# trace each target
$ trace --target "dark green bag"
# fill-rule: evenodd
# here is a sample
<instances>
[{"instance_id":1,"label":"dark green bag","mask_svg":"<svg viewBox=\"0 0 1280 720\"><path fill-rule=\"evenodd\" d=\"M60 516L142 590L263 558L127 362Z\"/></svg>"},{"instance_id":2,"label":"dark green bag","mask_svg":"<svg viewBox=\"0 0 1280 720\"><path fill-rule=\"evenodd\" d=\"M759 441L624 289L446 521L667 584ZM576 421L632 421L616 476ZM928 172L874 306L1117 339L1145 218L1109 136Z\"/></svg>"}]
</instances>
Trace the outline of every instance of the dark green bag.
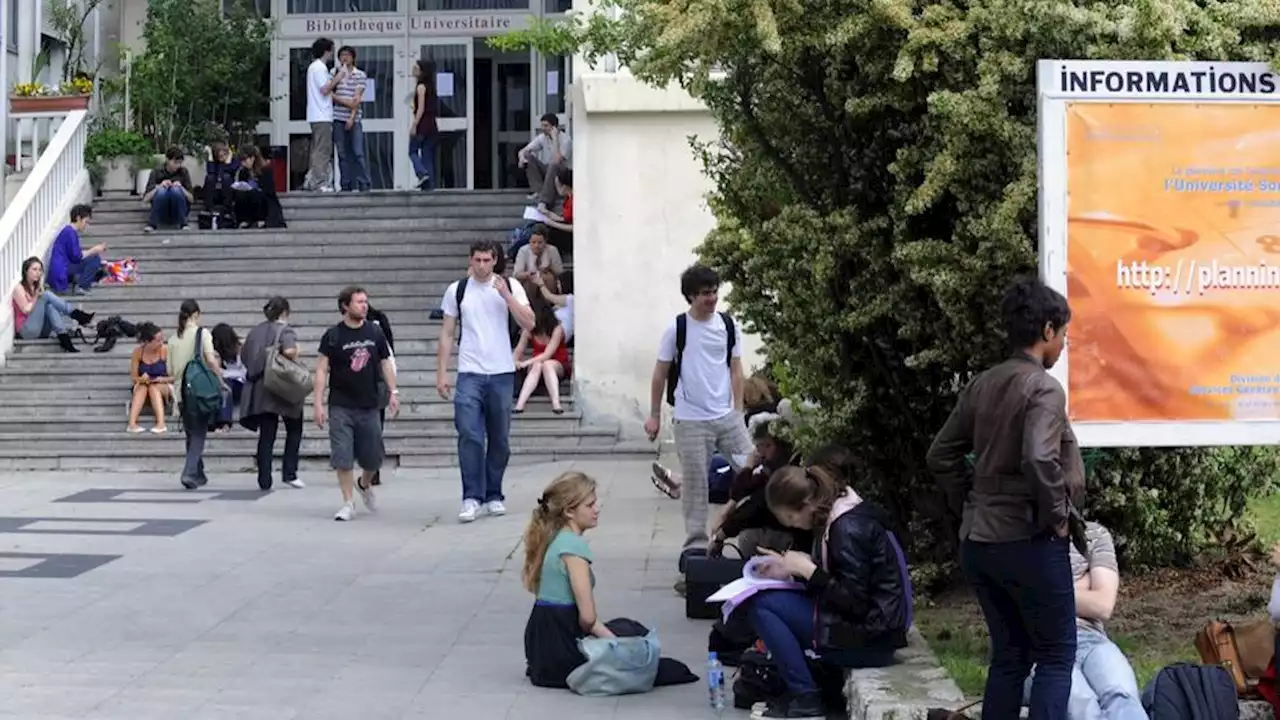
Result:
<instances>
[{"instance_id":1,"label":"dark green bag","mask_svg":"<svg viewBox=\"0 0 1280 720\"><path fill-rule=\"evenodd\" d=\"M182 402L184 417L196 421L207 421L218 416L222 406L222 398L221 383L217 375L208 367L203 351L202 338L203 328L198 328L195 343L195 356L184 368L182 380Z\"/></svg>"}]
</instances>

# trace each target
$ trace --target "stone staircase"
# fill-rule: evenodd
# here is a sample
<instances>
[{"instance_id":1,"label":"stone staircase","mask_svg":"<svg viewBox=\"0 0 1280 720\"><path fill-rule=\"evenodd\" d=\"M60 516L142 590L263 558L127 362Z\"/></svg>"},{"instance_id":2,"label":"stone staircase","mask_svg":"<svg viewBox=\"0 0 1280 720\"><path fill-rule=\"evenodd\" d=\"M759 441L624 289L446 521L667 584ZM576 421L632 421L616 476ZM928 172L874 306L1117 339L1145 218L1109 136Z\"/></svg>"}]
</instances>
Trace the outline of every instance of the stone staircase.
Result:
<instances>
[{"instance_id":1,"label":"stone staircase","mask_svg":"<svg viewBox=\"0 0 1280 720\"><path fill-rule=\"evenodd\" d=\"M129 286L99 285L82 305L100 318L117 314L133 322L150 321L173 333L180 301L191 297L201 304L203 326L230 323L242 337L263 318L260 308L275 293L288 298L305 357L313 360L321 333L339 320L335 296L344 285L359 284L368 289L372 304L389 316L395 336L402 405L400 418L387 424L386 439L389 464L410 467L455 465L456 449L451 404L436 396L435 354L441 322L428 317L449 283L465 275L469 245L476 240L505 240L523 210L522 193L390 193L284 196L287 230L162 231L144 235L145 211L137 199L126 195L99 197L83 245L107 242L109 260L136 256L141 283ZM63 354L51 340L18 341L0 373L0 467L9 469L177 471L185 448L176 421L167 436L125 434L131 340L125 339L109 353ZM654 445L619 440L618 428L584 425L570 389L564 400L565 415L553 415L546 397L536 397L512 425L512 463L625 456L654 457ZM251 468L256 436L238 427L226 435L211 435L205 461L215 471ZM328 467L327 434L312 423L309 402L302 452L303 468Z\"/></svg>"}]
</instances>

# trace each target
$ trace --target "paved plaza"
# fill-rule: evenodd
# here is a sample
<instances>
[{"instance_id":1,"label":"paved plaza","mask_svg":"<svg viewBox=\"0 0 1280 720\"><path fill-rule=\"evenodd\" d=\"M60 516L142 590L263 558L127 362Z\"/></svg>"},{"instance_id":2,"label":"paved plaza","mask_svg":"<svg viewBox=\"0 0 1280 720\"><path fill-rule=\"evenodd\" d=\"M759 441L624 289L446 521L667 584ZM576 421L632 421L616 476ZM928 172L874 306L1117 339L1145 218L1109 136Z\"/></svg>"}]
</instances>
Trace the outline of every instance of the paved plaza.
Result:
<instances>
[{"instance_id":1,"label":"paved plaza","mask_svg":"<svg viewBox=\"0 0 1280 720\"><path fill-rule=\"evenodd\" d=\"M710 718L702 683L614 699L592 699L531 687L524 677L523 629L533 598L521 588L522 534L530 509L548 480L567 468L582 470L600 481L601 526L588 535L596 557L597 601L603 618L627 616L659 629L664 651L703 675L708 623L683 618L683 602L670 590L682 534L679 504L654 492L647 463L628 461L512 467L506 486L510 515L458 525L459 482L456 469L396 471L379 490L380 512L343 524L331 519L341 500L331 473L303 473L309 488L260 493L249 474L216 474L202 491L184 492L170 475L111 473L57 474L7 473L0 484L0 718L227 719L574 718Z\"/></svg>"}]
</instances>

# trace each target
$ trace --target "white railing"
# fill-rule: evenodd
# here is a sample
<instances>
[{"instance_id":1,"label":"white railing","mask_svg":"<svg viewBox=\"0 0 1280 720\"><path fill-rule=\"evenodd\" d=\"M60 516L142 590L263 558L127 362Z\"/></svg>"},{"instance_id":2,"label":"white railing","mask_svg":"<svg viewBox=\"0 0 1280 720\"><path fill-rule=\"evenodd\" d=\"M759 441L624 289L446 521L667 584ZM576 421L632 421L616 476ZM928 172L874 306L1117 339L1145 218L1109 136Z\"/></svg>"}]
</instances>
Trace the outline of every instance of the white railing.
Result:
<instances>
[{"instance_id":1,"label":"white railing","mask_svg":"<svg viewBox=\"0 0 1280 720\"><path fill-rule=\"evenodd\" d=\"M37 162L43 149L42 144L47 148L61 125L69 118L71 113L67 111L50 112L10 113L8 117L18 129L17 133L10 133L14 147L14 171L19 174L32 170Z\"/></svg>"},{"instance_id":2,"label":"white railing","mask_svg":"<svg viewBox=\"0 0 1280 720\"><path fill-rule=\"evenodd\" d=\"M5 293L0 299L0 356L6 355L11 347L14 330L12 309L9 294L18 280L22 263L30 256L43 256L56 231L66 222L70 206L88 187L88 175L83 158L88 129L87 111L76 110L58 114L62 119L41 153L34 139L33 166L22 185L9 201L0 218L0 287ZM14 115L15 121L32 115Z\"/></svg>"}]
</instances>

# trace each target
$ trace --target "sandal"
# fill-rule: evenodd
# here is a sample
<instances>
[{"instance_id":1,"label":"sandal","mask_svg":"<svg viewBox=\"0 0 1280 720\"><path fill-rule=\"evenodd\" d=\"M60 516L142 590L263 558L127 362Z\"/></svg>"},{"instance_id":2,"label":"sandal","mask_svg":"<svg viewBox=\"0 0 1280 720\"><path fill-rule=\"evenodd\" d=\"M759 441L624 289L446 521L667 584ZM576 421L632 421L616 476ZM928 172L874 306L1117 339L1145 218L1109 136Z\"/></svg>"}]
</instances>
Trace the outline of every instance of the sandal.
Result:
<instances>
[{"instance_id":1,"label":"sandal","mask_svg":"<svg viewBox=\"0 0 1280 720\"><path fill-rule=\"evenodd\" d=\"M651 481L655 488L671 499L679 499L681 495L681 486L675 482L671 475L669 470L660 464L655 462L652 466L653 475L651 477Z\"/></svg>"}]
</instances>

